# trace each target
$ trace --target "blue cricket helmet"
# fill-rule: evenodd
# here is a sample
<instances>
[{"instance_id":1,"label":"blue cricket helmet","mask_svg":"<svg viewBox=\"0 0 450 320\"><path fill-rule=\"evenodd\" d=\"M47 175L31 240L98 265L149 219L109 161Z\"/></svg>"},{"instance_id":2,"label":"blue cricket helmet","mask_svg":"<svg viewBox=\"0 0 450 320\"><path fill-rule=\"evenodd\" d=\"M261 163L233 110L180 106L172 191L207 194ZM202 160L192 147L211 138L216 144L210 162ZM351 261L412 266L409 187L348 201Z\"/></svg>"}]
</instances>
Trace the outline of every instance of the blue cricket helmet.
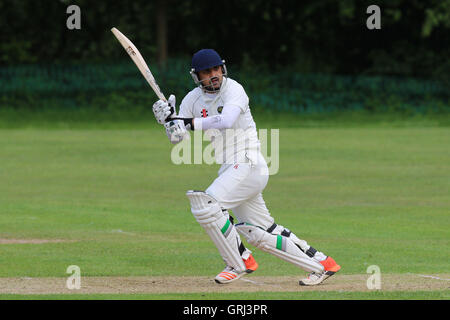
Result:
<instances>
[{"instance_id":1,"label":"blue cricket helmet","mask_svg":"<svg viewBox=\"0 0 450 320\"><path fill-rule=\"evenodd\" d=\"M193 55L192 60L191 66L194 72L197 72L211 68L216 66L223 65L224 63L220 56L215 50L211 49L201 49Z\"/></svg>"},{"instance_id":2,"label":"blue cricket helmet","mask_svg":"<svg viewBox=\"0 0 450 320\"><path fill-rule=\"evenodd\" d=\"M198 72L204 70L218 66L222 66L222 71L225 78L228 76L227 68L226 67L225 62L220 56L214 49L201 49L193 55L191 65L191 69L190 73L193 79L195 84L202 88L204 90L210 92L216 92L221 89L211 89L207 86L203 86L199 80L198 76Z\"/></svg>"}]
</instances>

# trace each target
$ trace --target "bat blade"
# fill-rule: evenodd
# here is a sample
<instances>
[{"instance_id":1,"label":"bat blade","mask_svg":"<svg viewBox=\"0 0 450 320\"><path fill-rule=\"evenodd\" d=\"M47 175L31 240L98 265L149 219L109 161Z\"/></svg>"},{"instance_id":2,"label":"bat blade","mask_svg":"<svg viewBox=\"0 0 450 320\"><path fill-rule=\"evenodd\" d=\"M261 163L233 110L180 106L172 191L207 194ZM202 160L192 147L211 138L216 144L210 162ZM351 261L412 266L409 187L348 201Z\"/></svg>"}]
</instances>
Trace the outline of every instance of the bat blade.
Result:
<instances>
[{"instance_id":1,"label":"bat blade","mask_svg":"<svg viewBox=\"0 0 450 320\"><path fill-rule=\"evenodd\" d=\"M143 58L139 51L133 43L114 26L111 31L117 39L133 61L136 65L150 86L158 97L160 100L167 101L164 95L161 91L152 74L147 64Z\"/></svg>"}]
</instances>

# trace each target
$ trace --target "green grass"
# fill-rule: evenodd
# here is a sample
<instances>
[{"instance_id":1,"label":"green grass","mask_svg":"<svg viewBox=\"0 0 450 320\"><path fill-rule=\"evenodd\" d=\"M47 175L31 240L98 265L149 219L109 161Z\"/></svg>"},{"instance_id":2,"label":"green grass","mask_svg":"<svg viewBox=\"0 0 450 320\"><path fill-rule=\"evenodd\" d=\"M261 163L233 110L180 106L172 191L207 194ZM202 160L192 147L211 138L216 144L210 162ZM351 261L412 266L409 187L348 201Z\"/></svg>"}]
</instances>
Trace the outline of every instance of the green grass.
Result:
<instances>
[{"instance_id":1,"label":"green grass","mask_svg":"<svg viewBox=\"0 0 450 320\"><path fill-rule=\"evenodd\" d=\"M213 293L167 294L68 294L36 295L16 295L10 294L0 295L0 300L101 300L198 300L375 300L432 300L443 299L448 300L450 296L450 292L448 291L421 291L411 292L393 291L385 292L381 291L367 292L346 292L332 291L322 292L318 291L304 292L258 292L250 293L246 292L222 293Z\"/></svg>"},{"instance_id":2,"label":"green grass","mask_svg":"<svg viewBox=\"0 0 450 320\"><path fill-rule=\"evenodd\" d=\"M0 238L32 238L77 240L63 243L0 245L0 277L66 277L67 266L75 264L81 267L82 276L125 276L214 275L224 267L216 249L192 216L185 193L188 189L205 189L217 175L218 165L173 165L170 160L171 146L161 128L153 125L136 125L126 123L116 129L111 123L98 129L93 125L44 128L36 125L0 130ZM448 273L450 227L450 128L418 122L418 125L393 127L383 124L345 128L339 126L321 127L280 127L280 171L270 178L264 193L266 204L278 223L284 225L315 247L336 258L343 268L342 274L365 273L368 265L377 264L384 273ZM420 292L340 293L303 292L299 293L283 293L283 299L398 299L441 299L443 292ZM255 249L255 255L260 265L258 275L275 276L300 274L297 268ZM216 299L277 299L280 293L235 294L213 294ZM209 299L201 295L131 295L131 299ZM56 296L38 296L44 299L88 297L67 295ZM32 298L36 296L1 295L1 299ZM98 298L129 297L123 296L94 295Z\"/></svg>"},{"instance_id":3,"label":"green grass","mask_svg":"<svg viewBox=\"0 0 450 320\"><path fill-rule=\"evenodd\" d=\"M156 128L156 123L151 108L151 102L146 106L139 101L133 108L129 108L129 102L125 101L124 106L115 108L107 105L104 109L91 107L33 109L4 107L0 108L0 128L32 128L55 129L117 129ZM450 113L446 111L421 113L415 112L373 112L365 110L360 110L318 113L301 113L281 112L268 109L261 106L252 106L252 114L259 127L272 128L288 127L295 128L302 127L306 128L331 127L347 128L354 127L450 127Z\"/></svg>"}]
</instances>

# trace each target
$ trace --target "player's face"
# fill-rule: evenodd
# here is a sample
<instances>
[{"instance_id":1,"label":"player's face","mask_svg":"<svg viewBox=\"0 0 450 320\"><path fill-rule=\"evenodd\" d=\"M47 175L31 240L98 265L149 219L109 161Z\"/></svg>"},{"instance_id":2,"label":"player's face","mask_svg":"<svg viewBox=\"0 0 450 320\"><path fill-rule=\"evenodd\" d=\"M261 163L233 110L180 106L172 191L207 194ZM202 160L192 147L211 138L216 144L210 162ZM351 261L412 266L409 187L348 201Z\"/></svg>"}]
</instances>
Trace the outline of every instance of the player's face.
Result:
<instances>
[{"instance_id":1,"label":"player's face","mask_svg":"<svg viewBox=\"0 0 450 320\"><path fill-rule=\"evenodd\" d=\"M208 88L212 87L215 89L220 89L220 87L222 83L223 78L222 67L220 66L216 66L211 68L203 70L198 72L199 79L204 87Z\"/></svg>"}]
</instances>

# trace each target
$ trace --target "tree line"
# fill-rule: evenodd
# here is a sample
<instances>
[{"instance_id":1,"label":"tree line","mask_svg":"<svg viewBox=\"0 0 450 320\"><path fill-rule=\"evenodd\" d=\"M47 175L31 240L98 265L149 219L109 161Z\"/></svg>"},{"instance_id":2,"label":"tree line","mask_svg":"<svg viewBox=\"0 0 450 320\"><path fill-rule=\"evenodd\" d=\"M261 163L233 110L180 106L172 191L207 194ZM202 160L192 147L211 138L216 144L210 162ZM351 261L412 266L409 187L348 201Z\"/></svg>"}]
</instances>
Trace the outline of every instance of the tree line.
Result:
<instances>
[{"instance_id":1,"label":"tree line","mask_svg":"<svg viewBox=\"0 0 450 320\"><path fill-rule=\"evenodd\" d=\"M288 70L297 72L407 76L448 79L450 72L450 0L403 0L377 1L381 11L381 29L371 30L366 27L367 14L366 9L374 2L365 0L279 1L257 0L248 1L160 0L109 1L67 0L17 1L0 0L0 64L4 66L35 63L58 63L109 62L123 59L123 52L110 31L114 25L132 40L146 59L164 66L171 58L188 57L201 48L215 48L229 64L257 71L273 71ZM79 6L81 14L81 30L69 30L66 26L67 15L66 8L73 4Z\"/></svg>"}]
</instances>

